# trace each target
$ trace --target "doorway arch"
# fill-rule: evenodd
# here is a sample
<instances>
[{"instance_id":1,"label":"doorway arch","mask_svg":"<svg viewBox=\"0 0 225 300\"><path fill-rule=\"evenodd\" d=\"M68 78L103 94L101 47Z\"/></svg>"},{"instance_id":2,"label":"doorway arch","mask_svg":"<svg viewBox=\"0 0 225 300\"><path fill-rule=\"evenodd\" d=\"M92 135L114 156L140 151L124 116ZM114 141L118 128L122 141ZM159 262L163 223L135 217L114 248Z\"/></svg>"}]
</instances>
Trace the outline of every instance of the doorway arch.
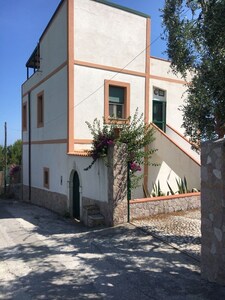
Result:
<instances>
[{"instance_id":1,"label":"doorway arch","mask_svg":"<svg viewBox=\"0 0 225 300\"><path fill-rule=\"evenodd\" d=\"M77 172L78 171L74 171L72 181L73 179L72 198L72 215L74 219L80 220L80 183L79 176Z\"/></svg>"}]
</instances>

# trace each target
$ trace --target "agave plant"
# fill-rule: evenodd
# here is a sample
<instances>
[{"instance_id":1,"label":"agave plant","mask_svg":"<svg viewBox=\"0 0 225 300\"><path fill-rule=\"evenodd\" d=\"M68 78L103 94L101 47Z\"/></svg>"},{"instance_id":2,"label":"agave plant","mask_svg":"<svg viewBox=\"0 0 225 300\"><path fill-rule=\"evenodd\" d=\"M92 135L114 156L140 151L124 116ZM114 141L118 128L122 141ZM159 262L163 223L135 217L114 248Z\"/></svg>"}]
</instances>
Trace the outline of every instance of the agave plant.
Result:
<instances>
[{"instance_id":1,"label":"agave plant","mask_svg":"<svg viewBox=\"0 0 225 300\"><path fill-rule=\"evenodd\" d=\"M178 194L183 194L188 193L190 192L187 187L187 181L185 175L183 179L179 178L177 179L176 177L177 188L178 186L178 191L176 192L175 193L167 181L167 185L168 185L171 195Z\"/></svg>"},{"instance_id":2,"label":"agave plant","mask_svg":"<svg viewBox=\"0 0 225 300\"><path fill-rule=\"evenodd\" d=\"M157 185L156 182L153 186L152 193L151 191L151 196L154 197L165 196L165 193L162 192L160 185L160 182L159 179Z\"/></svg>"}]
</instances>

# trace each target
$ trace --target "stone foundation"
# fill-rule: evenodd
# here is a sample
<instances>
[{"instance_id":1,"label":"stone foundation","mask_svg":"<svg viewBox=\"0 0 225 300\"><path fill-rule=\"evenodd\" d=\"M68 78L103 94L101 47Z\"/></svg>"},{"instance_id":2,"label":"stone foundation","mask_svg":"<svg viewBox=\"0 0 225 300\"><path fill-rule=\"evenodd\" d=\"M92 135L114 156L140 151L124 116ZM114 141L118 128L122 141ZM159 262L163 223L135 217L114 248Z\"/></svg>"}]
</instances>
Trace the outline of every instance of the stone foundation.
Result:
<instances>
[{"instance_id":1,"label":"stone foundation","mask_svg":"<svg viewBox=\"0 0 225 300\"><path fill-rule=\"evenodd\" d=\"M24 185L23 186L23 201L29 202L36 205L44 207L60 214L60 215L64 215L68 212L67 203L67 196L62 194L52 192L32 187L31 190L31 202L29 199L29 187Z\"/></svg>"},{"instance_id":2,"label":"stone foundation","mask_svg":"<svg viewBox=\"0 0 225 300\"><path fill-rule=\"evenodd\" d=\"M200 208L200 192L196 193L191 193L180 195L175 195L159 197L139 199L130 201L130 216L131 220L147 218L154 215L160 214L164 214L179 211L184 211L193 209Z\"/></svg>"},{"instance_id":3,"label":"stone foundation","mask_svg":"<svg viewBox=\"0 0 225 300\"><path fill-rule=\"evenodd\" d=\"M201 186L202 195L201 202L201 210L202 220L201 224L202 238L201 263L201 274L204 279L224 285L225 285L225 138L214 142L203 143L202 148Z\"/></svg>"}]
</instances>

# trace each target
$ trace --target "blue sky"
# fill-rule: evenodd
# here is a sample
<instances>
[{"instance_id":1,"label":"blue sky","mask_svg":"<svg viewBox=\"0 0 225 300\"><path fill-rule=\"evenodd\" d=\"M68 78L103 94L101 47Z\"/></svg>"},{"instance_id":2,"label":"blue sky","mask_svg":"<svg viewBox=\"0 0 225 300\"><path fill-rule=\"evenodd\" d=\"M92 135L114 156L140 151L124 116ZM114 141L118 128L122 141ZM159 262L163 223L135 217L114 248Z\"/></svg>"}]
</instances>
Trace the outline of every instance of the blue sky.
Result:
<instances>
[{"instance_id":1,"label":"blue sky","mask_svg":"<svg viewBox=\"0 0 225 300\"><path fill-rule=\"evenodd\" d=\"M1 60L0 74L0 145L4 145L4 123L7 122L7 127L8 145L12 144L16 140L21 138L21 85L26 79L26 69L25 64L36 46L39 39L49 20L60 2L60 0L0 0L1 7L0 12L0 62ZM164 53L166 47L165 42L158 38L163 30L161 25L161 21L159 9L163 7L165 0L112 0L110 1L151 15L151 42L153 42L151 48L151 55L159 57L167 57Z\"/></svg>"}]
</instances>

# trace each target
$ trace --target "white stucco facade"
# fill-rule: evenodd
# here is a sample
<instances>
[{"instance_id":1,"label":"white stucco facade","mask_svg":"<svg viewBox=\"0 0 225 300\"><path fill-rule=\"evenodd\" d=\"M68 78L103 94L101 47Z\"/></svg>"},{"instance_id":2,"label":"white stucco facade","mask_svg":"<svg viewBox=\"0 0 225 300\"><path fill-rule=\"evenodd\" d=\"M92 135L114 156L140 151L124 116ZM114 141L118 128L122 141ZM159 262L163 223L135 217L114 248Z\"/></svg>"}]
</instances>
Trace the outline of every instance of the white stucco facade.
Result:
<instances>
[{"instance_id":1,"label":"white stucco facade","mask_svg":"<svg viewBox=\"0 0 225 300\"><path fill-rule=\"evenodd\" d=\"M62 0L56 11L39 40L38 46L27 62L27 67L36 71L22 86L23 136L23 185L29 189L29 197L32 202L32 194L44 191L43 197L47 196L48 206L54 210L54 198L64 203L56 210L62 213L61 209L72 213L73 207L74 188L76 183L81 205L84 199L94 199L102 203L108 202L108 191L107 168L100 159L89 171L83 171L92 161L85 151L90 149L92 136L85 122L92 123L95 118L102 120L106 111L105 82L115 82L129 87L129 97L127 103L131 117L138 107L139 113L143 113L147 122L153 122L153 111L154 91L155 87L165 92L164 100L166 104L166 122L182 134L182 116L178 108L183 103L185 88L183 79L174 75L170 70L170 62L149 56L150 34L150 18L146 15L135 12L103 1L87 0ZM165 152L160 151L156 154L160 157L161 167L152 172L147 171L149 189L152 185L152 180L168 173L170 167L166 162ZM166 152L170 151L170 143L159 140L157 147L166 147ZM137 198L143 197L143 192L141 188L134 193ZM79 183L75 182L74 173L78 174ZM182 161L182 153L177 150L179 158ZM173 172L177 174L175 164ZM187 172L194 172L187 167ZM54 196L51 201L50 194Z\"/></svg>"}]
</instances>

